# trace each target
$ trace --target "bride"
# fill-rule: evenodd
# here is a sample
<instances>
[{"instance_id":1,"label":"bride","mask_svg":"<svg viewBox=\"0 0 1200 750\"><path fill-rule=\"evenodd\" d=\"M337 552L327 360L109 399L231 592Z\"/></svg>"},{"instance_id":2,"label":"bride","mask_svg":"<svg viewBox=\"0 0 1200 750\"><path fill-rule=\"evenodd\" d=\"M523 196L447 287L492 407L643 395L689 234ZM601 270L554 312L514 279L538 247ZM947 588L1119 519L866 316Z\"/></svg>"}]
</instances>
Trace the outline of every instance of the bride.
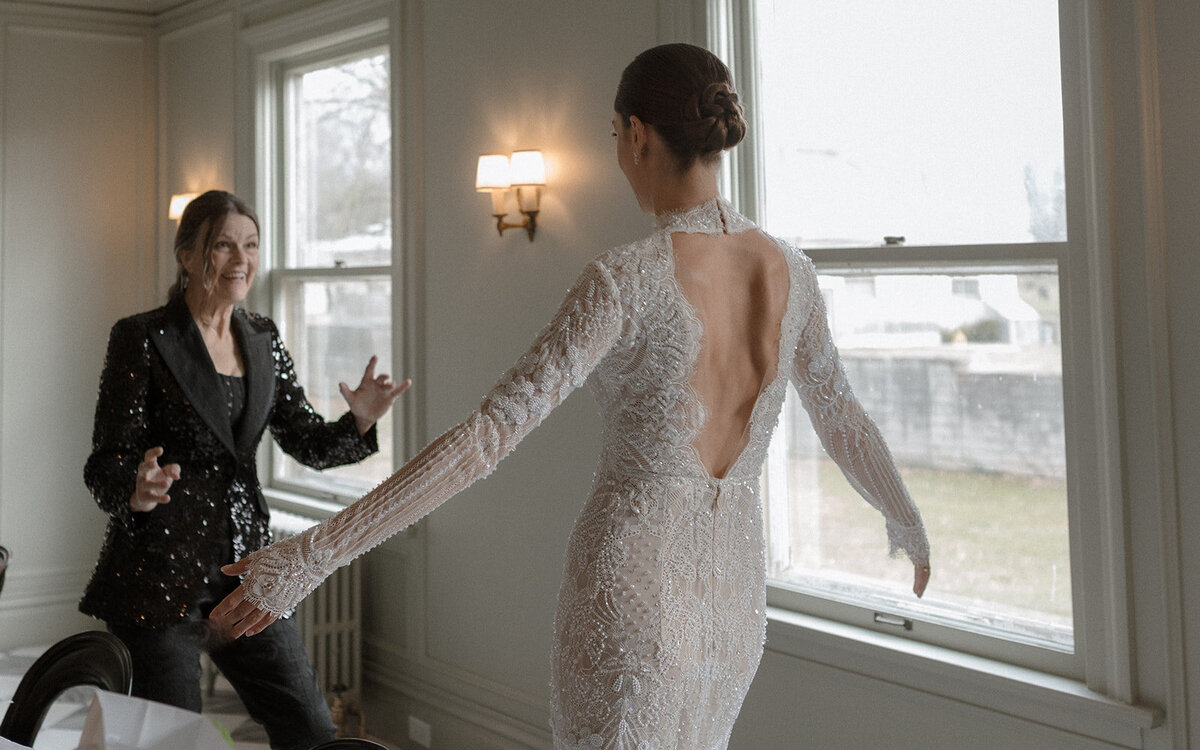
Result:
<instances>
[{"instance_id":1,"label":"bride","mask_svg":"<svg viewBox=\"0 0 1200 750\"><path fill-rule=\"evenodd\" d=\"M921 597L930 576L925 530L880 434L851 391L832 341L813 265L800 251L764 233L717 194L719 155L740 141L747 128L727 67L704 48L672 43L642 52L624 71L616 93L613 123L617 160L643 210L655 216L655 230L642 240L610 250L588 264L549 324L475 410L365 497L307 532L266 547L223 570L244 580L211 614L239 636L259 633L295 605L333 571L395 534L489 472L574 389L588 382L603 415L603 445L592 490L571 535L555 622L550 693L555 748L724 748L761 657L766 625L764 538L759 473L789 380L797 390L825 447L859 493L884 515L892 552L905 552L914 565L913 593Z\"/></svg>"}]
</instances>

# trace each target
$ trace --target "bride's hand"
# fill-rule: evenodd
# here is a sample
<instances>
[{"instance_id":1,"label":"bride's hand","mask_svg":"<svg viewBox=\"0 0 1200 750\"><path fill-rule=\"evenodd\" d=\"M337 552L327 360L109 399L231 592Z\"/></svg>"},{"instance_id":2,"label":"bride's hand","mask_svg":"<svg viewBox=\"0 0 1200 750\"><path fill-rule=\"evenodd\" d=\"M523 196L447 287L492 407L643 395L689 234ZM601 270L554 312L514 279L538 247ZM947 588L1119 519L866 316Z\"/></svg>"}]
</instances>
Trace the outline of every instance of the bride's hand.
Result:
<instances>
[{"instance_id":1,"label":"bride's hand","mask_svg":"<svg viewBox=\"0 0 1200 750\"><path fill-rule=\"evenodd\" d=\"M914 565L914 575L913 592L918 598L922 597L931 575L931 569L929 563Z\"/></svg>"},{"instance_id":2,"label":"bride's hand","mask_svg":"<svg viewBox=\"0 0 1200 750\"><path fill-rule=\"evenodd\" d=\"M249 636L256 635L264 630L278 618L274 615L264 611L251 602L245 599L244 585L240 585L211 611L209 618L222 630L235 639L244 635ZM231 576L238 576L245 573L249 568L248 561L244 559L222 567L222 573Z\"/></svg>"}]
</instances>

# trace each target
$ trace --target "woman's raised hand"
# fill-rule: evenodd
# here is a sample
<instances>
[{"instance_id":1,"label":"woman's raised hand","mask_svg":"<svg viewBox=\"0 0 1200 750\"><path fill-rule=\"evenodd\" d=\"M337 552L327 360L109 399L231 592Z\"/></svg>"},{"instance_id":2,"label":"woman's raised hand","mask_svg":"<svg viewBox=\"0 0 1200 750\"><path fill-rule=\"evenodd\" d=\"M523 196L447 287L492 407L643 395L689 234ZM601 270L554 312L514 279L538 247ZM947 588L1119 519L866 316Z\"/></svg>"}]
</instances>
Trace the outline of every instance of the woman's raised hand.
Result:
<instances>
[{"instance_id":1,"label":"woman's raised hand","mask_svg":"<svg viewBox=\"0 0 1200 750\"><path fill-rule=\"evenodd\" d=\"M180 478L181 472L179 464L169 464L159 467L158 460L165 450L160 446L146 450L143 460L138 466L135 490L130 499L130 508L136 512L149 512L160 504L169 502L171 497L167 494L172 483Z\"/></svg>"},{"instance_id":2,"label":"woman's raised hand","mask_svg":"<svg viewBox=\"0 0 1200 750\"><path fill-rule=\"evenodd\" d=\"M385 414L398 396L410 387L412 381L408 378L397 386L386 373L375 377L374 372L378 357L372 356L369 361L359 385L352 391L345 382L339 383L339 389L349 406L354 416L360 434L365 434L375 422Z\"/></svg>"}]
</instances>

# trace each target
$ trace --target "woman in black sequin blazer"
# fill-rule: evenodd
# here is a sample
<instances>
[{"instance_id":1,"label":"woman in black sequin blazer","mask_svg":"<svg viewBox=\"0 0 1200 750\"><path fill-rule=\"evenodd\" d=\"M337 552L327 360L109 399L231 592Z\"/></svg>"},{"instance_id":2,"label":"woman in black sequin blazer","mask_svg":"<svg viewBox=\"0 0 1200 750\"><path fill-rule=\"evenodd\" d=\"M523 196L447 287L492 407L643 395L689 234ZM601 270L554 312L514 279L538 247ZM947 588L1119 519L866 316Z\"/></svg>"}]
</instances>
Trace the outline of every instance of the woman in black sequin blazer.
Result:
<instances>
[{"instance_id":1,"label":"woman in black sequin blazer","mask_svg":"<svg viewBox=\"0 0 1200 750\"><path fill-rule=\"evenodd\" d=\"M308 748L332 738L335 727L293 624L286 620L244 644L221 637L207 620L208 611L239 583L221 574L218 568L270 543L269 512L257 478L256 449L267 428L285 453L318 470L359 461L377 450L374 424L409 383L395 385L385 376L375 377L373 357L358 388L340 387L351 409L337 421L327 422L313 410L297 380L291 359L272 320L240 309L257 271L258 222L251 209L230 193L211 191L191 202L181 218L175 246L180 275L164 307L121 320L112 328L96 409L92 451L84 471L85 482L109 521L99 559L79 609L100 619L128 645L133 657L135 695L197 711L201 710L199 650L206 650L242 697L251 716L265 725L274 748Z\"/></svg>"}]
</instances>

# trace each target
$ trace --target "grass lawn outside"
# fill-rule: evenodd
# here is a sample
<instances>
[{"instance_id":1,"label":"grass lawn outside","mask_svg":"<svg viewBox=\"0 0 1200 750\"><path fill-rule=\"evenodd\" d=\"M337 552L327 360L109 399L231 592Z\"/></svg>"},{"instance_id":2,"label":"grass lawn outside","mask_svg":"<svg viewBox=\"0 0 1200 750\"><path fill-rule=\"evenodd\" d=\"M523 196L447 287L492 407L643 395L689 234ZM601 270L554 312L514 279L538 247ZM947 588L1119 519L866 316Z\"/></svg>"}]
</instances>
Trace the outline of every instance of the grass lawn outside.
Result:
<instances>
[{"instance_id":1,"label":"grass lawn outside","mask_svg":"<svg viewBox=\"0 0 1200 750\"><path fill-rule=\"evenodd\" d=\"M1071 631L1072 618L1066 485L1062 480L981 472L901 467L902 476L924 519L930 539L933 575L924 599L932 605L943 601L953 607L1022 618ZM830 459L823 458L792 458L788 465L791 567L773 566L772 577L782 580L809 580L824 573L876 579L891 593L911 587L912 568L906 559L889 559L883 517L856 493Z\"/></svg>"}]
</instances>

